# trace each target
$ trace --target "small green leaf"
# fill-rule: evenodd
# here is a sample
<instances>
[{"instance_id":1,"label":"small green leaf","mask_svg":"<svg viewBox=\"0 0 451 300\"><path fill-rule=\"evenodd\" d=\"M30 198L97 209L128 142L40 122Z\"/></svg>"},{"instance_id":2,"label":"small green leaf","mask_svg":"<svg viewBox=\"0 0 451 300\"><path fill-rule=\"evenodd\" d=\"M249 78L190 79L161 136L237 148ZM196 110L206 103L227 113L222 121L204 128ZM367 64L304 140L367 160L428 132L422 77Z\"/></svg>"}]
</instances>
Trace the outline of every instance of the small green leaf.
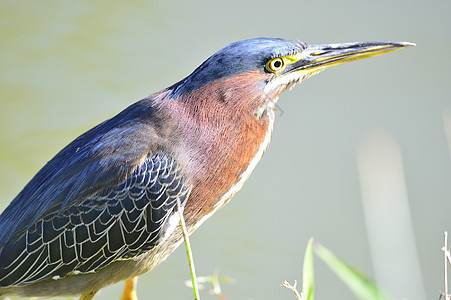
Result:
<instances>
[{"instance_id":1,"label":"small green leaf","mask_svg":"<svg viewBox=\"0 0 451 300\"><path fill-rule=\"evenodd\" d=\"M368 300L393 300L394 298L377 288L376 284L372 282L369 278L333 254L330 250L319 244L315 243L314 248L315 253L320 257L353 292L359 299Z\"/></svg>"},{"instance_id":2,"label":"small green leaf","mask_svg":"<svg viewBox=\"0 0 451 300\"><path fill-rule=\"evenodd\" d=\"M303 295L305 300L314 300L314 277L313 254L313 238L310 238L307 246L305 252L303 265L302 288Z\"/></svg>"}]
</instances>

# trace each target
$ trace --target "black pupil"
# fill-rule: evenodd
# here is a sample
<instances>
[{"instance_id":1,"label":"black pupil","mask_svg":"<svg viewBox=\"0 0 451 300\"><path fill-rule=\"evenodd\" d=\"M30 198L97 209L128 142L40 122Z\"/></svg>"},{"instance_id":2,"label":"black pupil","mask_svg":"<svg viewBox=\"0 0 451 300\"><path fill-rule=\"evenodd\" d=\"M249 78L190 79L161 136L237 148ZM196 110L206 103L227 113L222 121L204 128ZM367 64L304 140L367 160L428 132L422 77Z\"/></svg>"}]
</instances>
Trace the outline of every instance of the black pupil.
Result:
<instances>
[{"instance_id":1,"label":"black pupil","mask_svg":"<svg viewBox=\"0 0 451 300\"><path fill-rule=\"evenodd\" d=\"M273 64L274 68L276 68L277 69L281 67L282 63L280 60L276 60L276 62L275 60Z\"/></svg>"}]
</instances>

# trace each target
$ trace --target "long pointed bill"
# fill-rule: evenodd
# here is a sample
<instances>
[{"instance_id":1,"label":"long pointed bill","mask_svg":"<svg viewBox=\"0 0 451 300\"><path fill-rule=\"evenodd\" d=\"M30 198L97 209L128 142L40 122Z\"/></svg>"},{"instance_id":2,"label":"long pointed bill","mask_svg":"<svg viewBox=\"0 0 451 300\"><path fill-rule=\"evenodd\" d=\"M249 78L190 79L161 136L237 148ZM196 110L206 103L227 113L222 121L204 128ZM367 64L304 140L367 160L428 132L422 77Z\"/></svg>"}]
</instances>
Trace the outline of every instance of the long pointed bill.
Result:
<instances>
[{"instance_id":1,"label":"long pointed bill","mask_svg":"<svg viewBox=\"0 0 451 300\"><path fill-rule=\"evenodd\" d=\"M367 42L363 43L358 42L354 43L329 44L313 45L309 45L306 50L291 57L292 63L287 71L291 72L312 74L323 70L329 67L352 61L371 57L402 49L403 48L411 46L415 46L415 44L406 42Z\"/></svg>"}]
</instances>

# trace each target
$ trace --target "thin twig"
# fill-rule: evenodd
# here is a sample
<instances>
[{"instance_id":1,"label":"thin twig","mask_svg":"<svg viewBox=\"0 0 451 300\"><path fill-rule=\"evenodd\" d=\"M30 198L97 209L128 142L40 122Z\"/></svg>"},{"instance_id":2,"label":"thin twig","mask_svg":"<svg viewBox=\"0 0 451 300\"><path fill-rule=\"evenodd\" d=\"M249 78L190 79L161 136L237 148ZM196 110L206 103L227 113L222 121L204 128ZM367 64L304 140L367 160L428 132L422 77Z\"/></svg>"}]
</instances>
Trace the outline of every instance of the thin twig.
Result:
<instances>
[{"instance_id":1,"label":"thin twig","mask_svg":"<svg viewBox=\"0 0 451 300\"><path fill-rule=\"evenodd\" d=\"M451 265L451 255L448 246L447 241L448 237L448 233L446 230L444 233L444 246L442 249L444 252L444 286L445 292L440 295L440 299L442 299L442 297L446 300L451 300L451 295L448 294L448 263L450 263Z\"/></svg>"},{"instance_id":2,"label":"thin twig","mask_svg":"<svg viewBox=\"0 0 451 300\"><path fill-rule=\"evenodd\" d=\"M447 268L448 270L447 261L447 243L448 233L446 230L444 233L445 246L444 247L445 251L444 252L444 271L445 289L445 296L447 300L448 300L448 285Z\"/></svg>"},{"instance_id":3,"label":"thin twig","mask_svg":"<svg viewBox=\"0 0 451 300\"><path fill-rule=\"evenodd\" d=\"M198 288L197 278L195 270L194 262L190 245L188 233L187 231L185 222L181 208L179 199L177 197L177 207L180 218L180 221L183 234L184 238L185 246L186 250L190 269L192 284L193 284L194 298L196 300L200 300L200 298Z\"/></svg>"},{"instance_id":4,"label":"thin twig","mask_svg":"<svg viewBox=\"0 0 451 300\"><path fill-rule=\"evenodd\" d=\"M297 288L296 287L297 283L296 279L293 286L291 285L286 281L283 281L285 282L280 285L284 287L285 287L291 290L295 293L297 299L300 300L304 300L303 294L298 292Z\"/></svg>"}]
</instances>

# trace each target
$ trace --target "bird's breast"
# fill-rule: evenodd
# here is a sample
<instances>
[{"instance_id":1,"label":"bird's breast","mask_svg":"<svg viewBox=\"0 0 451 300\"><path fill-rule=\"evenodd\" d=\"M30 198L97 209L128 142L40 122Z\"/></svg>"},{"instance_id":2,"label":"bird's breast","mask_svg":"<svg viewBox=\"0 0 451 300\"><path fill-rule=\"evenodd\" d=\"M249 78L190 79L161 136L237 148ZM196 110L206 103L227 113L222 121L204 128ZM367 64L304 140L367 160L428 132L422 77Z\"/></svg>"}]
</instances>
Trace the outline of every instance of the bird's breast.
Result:
<instances>
[{"instance_id":1,"label":"bird's breast","mask_svg":"<svg viewBox=\"0 0 451 300\"><path fill-rule=\"evenodd\" d=\"M274 113L272 110L263 116L258 117L254 115L243 118L238 122L231 122L232 125L226 126L227 120L223 124L217 123L211 130L209 134L201 134L192 140L192 148L188 166L192 175L193 187L189 198L185 206L185 219L192 232L221 207L227 203L236 192L240 190L262 156L270 142L274 120Z\"/></svg>"}]
</instances>

